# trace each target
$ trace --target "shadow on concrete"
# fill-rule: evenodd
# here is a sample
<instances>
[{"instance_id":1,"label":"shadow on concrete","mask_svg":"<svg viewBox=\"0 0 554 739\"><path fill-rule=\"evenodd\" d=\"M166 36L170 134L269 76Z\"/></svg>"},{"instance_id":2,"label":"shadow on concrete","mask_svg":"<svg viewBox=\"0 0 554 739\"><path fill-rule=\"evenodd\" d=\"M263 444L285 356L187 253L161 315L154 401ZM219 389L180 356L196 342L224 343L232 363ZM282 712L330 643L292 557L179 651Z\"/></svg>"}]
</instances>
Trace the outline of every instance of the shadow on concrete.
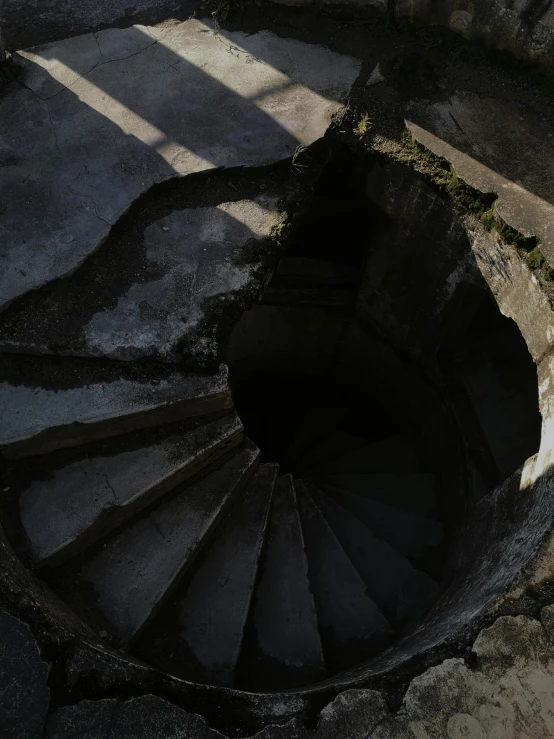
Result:
<instances>
[{"instance_id":1,"label":"shadow on concrete","mask_svg":"<svg viewBox=\"0 0 554 739\"><path fill-rule=\"evenodd\" d=\"M19 89L4 99L12 121L0 152L9 166L3 169L0 198L11 205L4 225L5 264L0 281L0 299L5 304L17 296L73 271L105 240L110 228L137 198L158 182L216 167L261 166L290 157L299 143L308 144L324 134L332 112L340 107L359 71L355 61L324 49L262 33L249 37L249 51L197 20L170 28L113 30L75 39L25 55L19 81L34 93L33 97Z\"/></svg>"}]
</instances>

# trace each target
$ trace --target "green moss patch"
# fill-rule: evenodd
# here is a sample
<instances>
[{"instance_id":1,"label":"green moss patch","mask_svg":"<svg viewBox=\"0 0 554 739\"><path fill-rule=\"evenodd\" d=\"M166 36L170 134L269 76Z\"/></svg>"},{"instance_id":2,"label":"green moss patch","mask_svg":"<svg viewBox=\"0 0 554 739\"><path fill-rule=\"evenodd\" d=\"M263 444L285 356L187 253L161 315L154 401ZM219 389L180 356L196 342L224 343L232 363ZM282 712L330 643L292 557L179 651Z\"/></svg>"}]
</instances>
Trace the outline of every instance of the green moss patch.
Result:
<instances>
[{"instance_id":1,"label":"green moss patch","mask_svg":"<svg viewBox=\"0 0 554 739\"><path fill-rule=\"evenodd\" d=\"M532 270L540 272L545 280L554 283L554 271L547 262L541 251L536 237L527 237L509 225L496 213L495 204L497 197L495 193L483 193L470 186L458 177L451 164L447 160L432 153L417 142L407 129L402 133L399 147L385 152L394 159L413 168L428 178L441 190L478 218L488 231L495 230L504 242L516 247L522 254L527 264Z\"/></svg>"}]
</instances>

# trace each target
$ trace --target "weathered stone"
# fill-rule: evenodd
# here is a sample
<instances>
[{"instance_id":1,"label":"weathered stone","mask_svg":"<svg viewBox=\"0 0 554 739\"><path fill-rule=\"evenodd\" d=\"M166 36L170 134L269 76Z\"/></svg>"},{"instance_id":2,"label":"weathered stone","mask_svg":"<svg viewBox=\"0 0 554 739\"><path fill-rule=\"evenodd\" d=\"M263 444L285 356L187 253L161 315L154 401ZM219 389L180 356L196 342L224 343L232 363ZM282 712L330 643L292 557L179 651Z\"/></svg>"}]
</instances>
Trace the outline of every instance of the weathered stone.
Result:
<instances>
[{"instance_id":1,"label":"weathered stone","mask_svg":"<svg viewBox=\"0 0 554 739\"><path fill-rule=\"evenodd\" d=\"M417 141L436 154L448 160L460 178L481 192L491 192L499 195L494 209L508 224L528 237L534 235L539 238L544 254L554 265L554 126L537 112L497 98L488 98L469 93L459 93L453 98L424 107L413 106L407 117L407 126Z\"/></svg>"},{"instance_id":2,"label":"weathered stone","mask_svg":"<svg viewBox=\"0 0 554 739\"><path fill-rule=\"evenodd\" d=\"M520 616L499 618L492 627L481 632L472 648L478 659L477 669L469 669L462 659L449 659L412 680L397 716L386 720L369 736L374 739L461 739L468 737L475 739L543 739L554 736L554 662L552 648L540 623Z\"/></svg>"},{"instance_id":3,"label":"weathered stone","mask_svg":"<svg viewBox=\"0 0 554 739\"><path fill-rule=\"evenodd\" d=\"M261 196L252 201L227 202L217 206L176 211L145 228L143 254L128 267L124 258L117 264L118 280L125 274L123 281L106 289L106 294L78 303L83 287L78 278L71 278L51 286L43 299L47 307L37 320L32 320L36 310L35 300L26 305L24 297L19 313L13 320L8 316L0 332L8 335L0 344L10 350L106 357L124 360L133 360L148 356L168 361L179 361L186 345L187 358L194 356L202 366L210 356L216 363L219 352L218 340L213 336L212 322L205 319L215 303L219 311L260 290L256 275L261 266L258 259L244 261L245 252L254 248L262 249L262 241L272 235L277 236L287 216L272 197Z\"/></svg>"},{"instance_id":4,"label":"weathered stone","mask_svg":"<svg viewBox=\"0 0 554 739\"><path fill-rule=\"evenodd\" d=\"M538 280L519 256L515 248L503 243L495 231L489 232L474 219L466 219L466 227L479 268L494 295L502 313L516 321L534 360L538 363L550 349L554 341L554 316L548 298L541 288Z\"/></svg>"},{"instance_id":5,"label":"weathered stone","mask_svg":"<svg viewBox=\"0 0 554 739\"><path fill-rule=\"evenodd\" d=\"M27 625L3 611L0 615L0 736L12 739L41 739L50 698L50 692L47 686L49 667L41 659L38 646Z\"/></svg>"},{"instance_id":6,"label":"weathered stone","mask_svg":"<svg viewBox=\"0 0 554 739\"><path fill-rule=\"evenodd\" d=\"M215 208L202 208L177 212L147 228L145 234L146 254L152 277L132 286L128 292L120 298L116 307L94 315L84 330L85 353L128 359L152 354L178 359L177 344L200 323L204 315L203 304L219 295L219 300L232 299L234 295L252 283L255 266L238 266L237 260L243 247L250 241L268 237L283 217L273 201L262 196L252 202L225 203Z\"/></svg>"},{"instance_id":7,"label":"weathered stone","mask_svg":"<svg viewBox=\"0 0 554 739\"><path fill-rule=\"evenodd\" d=\"M111 436L131 430L226 408L230 406L230 396L227 384L227 370L223 366L215 376L200 376L175 373L157 382L122 379L111 382L93 382L64 390L55 390L30 384L0 383L2 432L0 446L4 454L12 457L47 452L61 447L78 445L94 439Z\"/></svg>"},{"instance_id":8,"label":"weathered stone","mask_svg":"<svg viewBox=\"0 0 554 739\"><path fill-rule=\"evenodd\" d=\"M342 693L321 711L314 739L366 739L368 735L388 714L383 694L376 691L363 689L352 689Z\"/></svg>"},{"instance_id":9,"label":"weathered stone","mask_svg":"<svg viewBox=\"0 0 554 739\"><path fill-rule=\"evenodd\" d=\"M313 732L307 732L302 723L294 719L282 724L270 724L260 731L248 739L313 739Z\"/></svg>"},{"instance_id":10,"label":"weathered stone","mask_svg":"<svg viewBox=\"0 0 554 739\"><path fill-rule=\"evenodd\" d=\"M209 729L204 719L198 715L189 713L154 695L148 695L124 701L109 699L96 701L86 700L71 706L62 707L53 712L48 720L46 730L46 739L72 739L77 736L83 739L123 739L127 737L135 739L216 739L222 736L217 732Z\"/></svg>"},{"instance_id":11,"label":"weathered stone","mask_svg":"<svg viewBox=\"0 0 554 739\"><path fill-rule=\"evenodd\" d=\"M554 604L546 607L541 610L541 622L550 640L554 642Z\"/></svg>"},{"instance_id":12,"label":"weathered stone","mask_svg":"<svg viewBox=\"0 0 554 739\"><path fill-rule=\"evenodd\" d=\"M67 662L68 685L73 688L79 685L81 679L85 685L91 681L100 688L114 694L136 690L136 686L140 685L142 690L151 693L161 692L165 695L174 695L177 703L182 696L189 696L188 685L182 681L148 666L141 660L101 647L93 648L78 640ZM250 693L242 692L239 699L246 714L274 725L287 723L302 726L296 717L308 714L309 697L299 692L277 693ZM217 713L220 721L225 710L230 708L233 713L239 693L225 689L221 690L197 684L195 688L195 695L200 697L203 705L218 706L213 715L214 721ZM291 735L285 735L287 739L292 739ZM266 737L263 731L261 736Z\"/></svg>"},{"instance_id":13,"label":"weathered stone","mask_svg":"<svg viewBox=\"0 0 554 739\"><path fill-rule=\"evenodd\" d=\"M98 62L89 36L82 37L84 55L93 65L83 71L75 39L26 52L15 60L25 68L20 77L25 86L15 85L0 100L0 115L10 122L9 130L4 130L0 153L7 166L2 168L0 199L11 204L2 215L3 247L0 288L1 303L5 305L17 296L75 270L104 241L111 227L138 197L156 183L215 167L262 165L291 156L298 144L309 144L322 136L350 90L360 67L355 59L264 31L256 34L214 32L208 23L192 20L165 28L134 27L97 33L98 53L107 60Z\"/></svg>"}]
</instances>

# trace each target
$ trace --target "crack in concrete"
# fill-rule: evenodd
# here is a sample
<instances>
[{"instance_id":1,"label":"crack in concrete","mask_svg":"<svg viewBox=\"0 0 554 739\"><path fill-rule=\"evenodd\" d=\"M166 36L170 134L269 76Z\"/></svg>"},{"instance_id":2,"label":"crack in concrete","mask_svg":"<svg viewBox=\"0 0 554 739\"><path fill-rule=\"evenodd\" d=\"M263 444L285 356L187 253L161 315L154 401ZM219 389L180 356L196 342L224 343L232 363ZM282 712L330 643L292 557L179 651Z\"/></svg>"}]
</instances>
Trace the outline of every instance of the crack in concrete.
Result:
<instances>
[{"instance_id":1,"label":"crack in concrete","mask_svg":"<svg viewBox=\"0 0 554 739\"><path fill-rule=\"evenodd\" d=\"M58 92L46 97L40 95L30 87L18 79L16 81L23 87L31 92L42 101L47 101L72 88L78 82L87 76L98 67L117 62L124 61L140 54L159 43L163 40L169 31L167 33L137 51L122 57L105 60L95 33L94 36L103 60L95 64L88 70L79 76L68 85L64 85Z\"/></svg>"},{"instance_id":2,"label":"crack in concrete","mask_svg":"<svg viewBox=\"0 0 554 739\"><path fill-rule=\"evenodd\" d=\"M117 496L115 491L109 480L109 479L106 473L99 472L95 472L96 475L104 479L107 489L109 489L112 494L114 503L117 503Z\"/></svg>"},{"instance_id":3,"label":"crack in concrete","mask_svg":"<svg viewBox=\"0 0 554 739\"><path fill-rule=\"evenodd\" d=\"M48 104L46 107L48 116L54 135L56 148L60 156L65 157L60 147L59 142L58 133L52 117L50 109L49 109Z\"/></svg>"},{"instance_id":4,"label":"crack in concrete","mask_svg":"<svg viewBox=\"0 0 554 739\"><path fill-rule=\"evenodd\" d=\"M94 212L96 217L104 222L111 228L112 224L109 220L102 216L98 213L98 206L96 202L92 196L91 195L91 199L93 204Z\"/></svg>"},{"instance_id":5,"label":"crack in concrete","mask_svg":"<svg viewBox=\"0 0 554 739\"><path fill-rule=\"evenodd\" d=\"M93 32L93 35L99 52L103 60L105 59L104 55L100 46L98 39L98 32Z\"/></svg>"}]
</instances>

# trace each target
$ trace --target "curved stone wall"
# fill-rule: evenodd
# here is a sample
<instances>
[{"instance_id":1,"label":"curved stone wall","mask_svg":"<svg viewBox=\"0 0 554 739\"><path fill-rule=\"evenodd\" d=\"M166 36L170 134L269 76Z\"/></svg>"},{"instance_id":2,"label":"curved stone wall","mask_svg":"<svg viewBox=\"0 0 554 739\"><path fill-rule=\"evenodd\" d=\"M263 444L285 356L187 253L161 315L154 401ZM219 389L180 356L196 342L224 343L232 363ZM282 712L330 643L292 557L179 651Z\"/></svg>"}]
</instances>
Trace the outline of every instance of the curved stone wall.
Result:
<instances>
[{"instance_id":1,"label":"curved stone wall","mask_svg":"<svg viewBox=\"0 0 554 739\"><path fill-rule=\"evenodd\" d=\"M539 63L551 69L553 65L554 43L554 5L548 0L458 0L395 0L395 16L398 21L408 21L423 25L436 25L445 27L467 39L482 42L489 46L514 53L517 57Z\"/></svg>"}]
</instances>

